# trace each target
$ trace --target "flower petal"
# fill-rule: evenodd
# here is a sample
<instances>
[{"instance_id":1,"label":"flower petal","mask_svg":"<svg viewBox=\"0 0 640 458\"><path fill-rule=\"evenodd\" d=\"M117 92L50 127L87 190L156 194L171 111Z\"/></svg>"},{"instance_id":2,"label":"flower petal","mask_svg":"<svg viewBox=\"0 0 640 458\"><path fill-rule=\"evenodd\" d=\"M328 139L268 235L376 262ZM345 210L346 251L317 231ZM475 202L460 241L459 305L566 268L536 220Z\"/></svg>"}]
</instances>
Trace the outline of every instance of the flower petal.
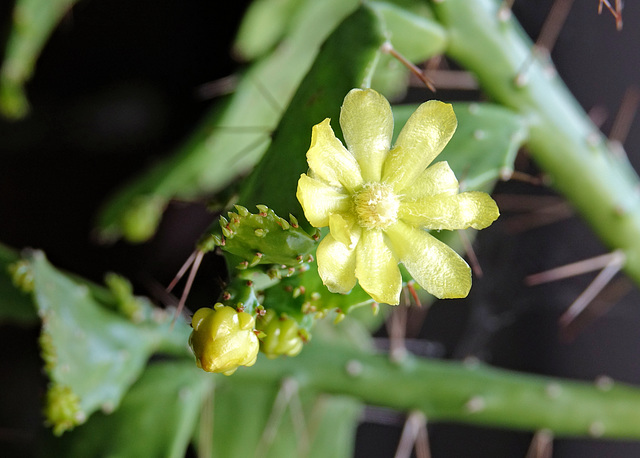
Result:
<instances>
[{"instance_id":1,"label":"flower petal","mask_svg":"<svg viewBox=\"0 0 640 458\"><path fill-rule=\"evenodd\" d=\"M439 194L457 194L459 189L459 184L454 173L449 166L447 161L441 161L430 166L419 175L413 183L402 190L403 200L412 200Z\"/></svg>"},{"instance_id":2,"label":"flower petal","mask_svg":"<svg viewBox=\"0 0 640 458\"><path fill-rule=\"evenodd\" d=\"M331 213L338 212L349 212L351 208L352 204L350 196L341 192L335 188L329 185L324 182L308 176L306 174L302 174L298 182L298 186L296 195L302 206L306 218L312 226L317 227L329 226L329 217Z\"/></svg>"},{"instance_id":3,"label":"flower petal","mask_svg":"<svg viewBox=\"0 0 640 458\"><path fill-rule=\"evenodd\" d=\"M398 265L398 261L387 244L384 233L379 230L365 230L356 248L357 258L355 274L359 281L361 286L375 301L392 305L398 305L402 283L402 279Z\"/></svg>"},{"instance_id":4,"label":"flower petal","mask_svg":"<svg viewBox=\"0 0 640 458\"><path fill-rule=\"evenodd\" d=\"M330 233L336 240L344 244L349 248L353 248L358 241L359 233L354 233L353 229L355 222L354 218L353 218L348 215L343 215L336 213L331 213L329 220Z\"/></svg>"},{"instance_id":5,"label":"flower petal","mask_svg":"<svg viewBox=\"0 0 640 458\"><path fill-rule=\"evenodd\" d=\"M471 286L471 271L467 263L452 249L428 233L420 229L399 222L385 230L389 237L394 251L412 276L422 287L437 298L458 298L467 296Z\"/></svg>"},{"instance_id":6,"label":"flower petal","mask_svg":"<svg viewBox=\"0 0 640 458\"><path fill-rule=\"evenodd\" d=\"M403 201L400 205L398 217L407 224L438 230L443 229L450 230L465 229L469 227L476 229L483 229L492 224L499 216L499 210L494 200L485 192L466 192L454 195L441 194L407 202Z\"/></svg>"},{"instance_id":7,"label":"flower petal","mask_svg":"<svg viewBox=\"0 0 640 458\"><path fill-rule=\"evenodd\" d=\"M360 166L364 182L378 182L381 178L383 164L390 147L393 130L393 116L389 103L382 95L371 89L353 89L345 96L340 115L340 123L345 141L349 150L353 154Z\"/></svg>"},{"instance_id":8,"label":"flower petal","mask_svg":"<svg viewBox=\"0 0 640 458\"><path fill-rule=\"evenodd\" d=\"M355 286L356 282L355 270L356 266L356 253L354 249L349 248L341 242L337 240L329 233L320 243L317 249L316 256L318 267L318 272L325 286L332 292L346 294Z\"/></svg>"},{"instance_id":9,"label":"flower petal","mask_svg":"<svg viewBox=\"0 0 640 458\"><path fill-rule=\"evenodd\" d=\"M309 166L315 176L325 181L329 184L336 187L343 187L352 192L356 188L362 185L363 181L358 163L352 154L346 149L335 135L331 127L329 117L322 122L313 127L312 134L311 145L306 155Z\"/></svg>"},{"instance_id":10,"label":"flower petal","mask_svg":"<svg viewBox=\"0 0 640 458\"><path fill-rule=\"evenodd\" d=\"M400 133L394 147L390 152L385 161L383 169L383 181L392 184L397 191L412 185L415 180L445 147L456 130L457 121L451 105L438 101L432 100L421 104L411 116Z\"/></svg>"}]
</instances>

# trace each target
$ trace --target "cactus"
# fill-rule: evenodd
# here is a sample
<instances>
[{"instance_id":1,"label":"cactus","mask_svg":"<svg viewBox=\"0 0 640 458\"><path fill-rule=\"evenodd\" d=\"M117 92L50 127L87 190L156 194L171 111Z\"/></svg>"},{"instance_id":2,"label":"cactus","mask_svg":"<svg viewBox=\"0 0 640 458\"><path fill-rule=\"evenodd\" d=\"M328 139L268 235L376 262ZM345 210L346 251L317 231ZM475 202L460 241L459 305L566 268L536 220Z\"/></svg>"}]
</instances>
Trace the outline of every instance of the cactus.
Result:
<instances>
[{"instance_id":1,"label":"cactus","mask_svg":"<svg viewBox=\"0 0 640 458\"><path fill-rule=\"evenodd\" d=\"M203 308L194 313L190 343L199 367L229 375L242 365L251 366L226 379L196 370L186 341L190 326L180 319L171 331L169 314L134 296L130 282L119 276L106 277L107 289L54 269L40 252L25 253L23 259L0 248L3 317L32 316L35 309L43 322L39 342L49 385L44 413L56 436L92 419L58 443L61 457L90 454L182 456L193 437L202 456L246 456L257 453L266 456L348 456L350 441L343 441L338 452L330 448L333 436L353 433L362 402L405 411L420 411L432 422L449 421L530 431L550 431L557 437L640 438L637 414L640 404L640 391L603 376L594 382L575 382L493 369L471 359L464 362L431 361L409 355L393 359L371 352L370 334L356 321L344 318L364 305L378 306L358 285L346 294L331 293L322 283L315 260L319 232L311 233L295 197L296 182L307 169L305 159L311 127L328 117L336 120L344 95L353 88L370 86L390 97L403 94L408 70L399 62L420 61L444 51L473 73L495 104L453 104L460 127L440 159L448 161L466 191L490 191L497 179L510 177L517 150L525 145L555 185L585 217L609 247L624 253L626 273L640 283L640 211L637 197L638 177L626 161L617 158L551 70L550 63L531 54L531 43L495 0L450 0L404 4L300 1L281 3L288 15L269 25L271 39L244 41L248 56L267 56L249 69L227 107L211 114L182 152L121 193L101 214L100 230L106 238L124 235L135 242L150 238L169 199L218 191L252 168L251 173L238 184L238 203L257 206L257 214L237 205L197 245L199 255L220 248L228 263L228 283L213 309ZM0 78L0 105L18 115L24 105L11 98L29 75L22 70L8 92L6 75L15 49L11 43ZM237 141L216 128L224 121L242 128L254 124L276 129L271 140L265 133ZM269 116L252 78L267 86L286 110ZM322 425L340 425L342 431L314 435L318 429L303 427L307 417ZM144 442L134 436L138 422L153 425ZM415 107L393 107L398 127ZM179 361L146 363L154 353L169 353ZM406 271L400 271L405 293L417 297ZM28 70L38 52L22 53L22 65ZM63 10L48 11L45 34ZM328 413L315 410L326 398L335 409ZM163 413L171 415L170 433L159 423ZM280 35L289 43L272 52ZM32 296L36 307L27 309L24 298ZM224 441L237 429L241 439ZM259 1L272 14L271 0ZM292 423L282 426L288 408ZM318 43L333 29L321 50ZM452 236L432 231L438 239ZM284 437L272 437L277 427ZM210 442L212 422L215 440Z\"/></svg>"}]
</instances>

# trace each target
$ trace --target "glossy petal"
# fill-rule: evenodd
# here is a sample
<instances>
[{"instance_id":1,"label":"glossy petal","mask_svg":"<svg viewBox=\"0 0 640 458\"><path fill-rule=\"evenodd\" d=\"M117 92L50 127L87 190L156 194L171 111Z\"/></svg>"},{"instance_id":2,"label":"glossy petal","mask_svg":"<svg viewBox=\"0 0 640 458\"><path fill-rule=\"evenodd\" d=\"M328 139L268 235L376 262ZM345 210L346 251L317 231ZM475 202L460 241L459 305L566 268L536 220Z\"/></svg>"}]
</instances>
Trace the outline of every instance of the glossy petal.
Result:
<instances>
[{"instance_id":1,"label":"glossy petal","mask_svg":"<svg viewBox=\"0 0 640 458\"><path fill-rule=\"evenodd\" d=\"M356 266L356 256L355 249L351 249L341 242L336 240L330 233L321 242L317 249L316 256L318 267L318 272L325 286L332 292L346 294L355 286L356 282L355 270Z\"/></svg>"},{"instance_id":2,"label":"glossy petal","mask_svg":"<svg viewBox=\"0 0 640 458\"><path fill-rule=\"evenodd\" d=\"M413 185L416 179L444 148L456 130L457 121L451 105L436 100L432 100L421 104L411 116L400 133L394 147L390 152L385 161L383 169L383 181L392 184L396 190L401 190Z\"/></svg>"},{"instance_id":3,"label":"glossy petal","mask_svg":"<svg viewBox=\"0 0 640 458\"><path fill-rule=\"evenodd\" d=\"M302 174L299 180L296 196L301 204L306 218L315 227L324 227L329 225L329 217L331 213L340 212L346 212L350 211L352 204L352 200L349 195L343 193L322 181Z\"/></svg>"},{"instance_id":4,"label":"glossy petal","mask_svg":"<svg viewBox=\"0 0 640 458\"><path fill-rule=\"evenodd\" d=\"M359 237L359 231L355 232L354 231L355 218L335 213L330 215L329 221L330 233L336 240L342 243L349 248L353 248L357 242Z\"/></svg>"},{"instance_id":5,"label":"glossy petal","mask_svg":"<svg viewBox=\"0 0 640 458\"><path fill-rule=\"evenodd\" d=\"M323 180L335 187L344 187L350 192L362 185L363 181L360 171L360 167L352 154L346 149L335 135L330 125L330 119L326 118L322 123L318 124L313 127L311 145L306 155L309 166L313 172L314 176Z\"/></svg>"},{"instance_id":6,"label":"glossy petal","mask_svg":"<svg viewBox=\"0 0 640 458\"><path fill-rule=\"evenodd\" d=\"M487 227L499 217L499 210L494 200L487 194L483 192L466 192L454 195L441 194L409 202L403 201L400 206L399 217L405 223L430 229L443 229L450 230L465 229L469 227L476 229L482 229Z\"/></svg>"},{"instance_id":7,"label":"glossy petal","mask_svg":"<svg viewBox=\"0 0 640 458\"><path fill-rule=\"evenodd\" d=\"M404 200L414 200L420 198L441 194L457 194L459 189L459 185L454 173L451 169L446 161L441 161L430 166L417 177L413 184L404 188L401 192Z\"/></svg>"},{"instance_id":8,"label":"glossy petal","mask_svg":"<svg viewBox=\"0 0 640 458\"><path fill-rule=\"evenodd\" d=\"M387 244L385 234L379 230L364 231L356 249L357 256L356 269L356 274L361 286L375 301L392 305L398 305L402 283L402 279L398 265L398 261Z\"/></svg>"},{"instance_id":9,"label":"glossy petal","mask_svg":"<svg viewBox=\"0 0 640 458\"><path fill-rule=\"evenodd\" d=\"M438 298L459 298L467 296L471 286L471 271L467 263L449 247L424 231L400 222L386 230L394 250L413 278L428 292Z\"/></svg>"},{"instance_id":10,"label":"glossy petal","mask_svg":"<svg viewBox=\"0 0 640 458\"><path fill-rule=\"evenodd\" d=\"M353 154L360 166L364 182L378 182L381 178L382 167L390 147L393 130L393 117L389 103L382 95L371 89L353 89L346 95L341 109L340 122L345 141L349 150Z\"/></svg>"}]
</instances>

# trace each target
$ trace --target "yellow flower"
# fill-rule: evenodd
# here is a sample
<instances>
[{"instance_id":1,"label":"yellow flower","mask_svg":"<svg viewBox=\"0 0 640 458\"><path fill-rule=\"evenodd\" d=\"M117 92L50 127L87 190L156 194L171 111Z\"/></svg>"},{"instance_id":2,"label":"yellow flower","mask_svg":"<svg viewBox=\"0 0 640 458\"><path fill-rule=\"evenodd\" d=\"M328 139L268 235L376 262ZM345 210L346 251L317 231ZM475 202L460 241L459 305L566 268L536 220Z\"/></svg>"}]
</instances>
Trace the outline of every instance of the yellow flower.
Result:
<instances>
[{"instance_id":1,"label":"yellow flower","mask_svg":"<svg viewBox=\"0 0 640 458\"><path fill-rule=\"evenodd\" d=\"M254 332L255 324L255 318L247 313L238 311L231 307L218 303L212 308L201 308L192 316L192 323L193 331L189 339L189 343L195 355L197 366L208 372L222 373L230 376L240 366L252 366L256 361L259 348L259 340Z\"/></svg>"},{"instance_id":2,"label":"yellow flower","mask_svg":"<svg viewBox=\"0 0 640 458\"><path fill-rule=\"evenodd\" d=\"M330 231L317 248L318 271L324 283L331 292L347 293L358 283L375 301L395 305L399 303L402 281L398 263L402 262L408 271L423 288L438 298L466 297L471 286L471 272L466 262L450 248L429 234L427 230L483 229L499 217L498 207L488 194L480 192L459 192L458 181L446 161L430 164L446 145L458 126L452 106L435 100L421 104L407 122L392 149L393 117L389 103L383 96L371 89L352 89L345 98L340 112L340 123L347 148L335 136L328 119L314 126L310 148L307 153L309 172L300 176L297 195L308 221L315 227L329 226Z\"/></svg>"}]
</instances>

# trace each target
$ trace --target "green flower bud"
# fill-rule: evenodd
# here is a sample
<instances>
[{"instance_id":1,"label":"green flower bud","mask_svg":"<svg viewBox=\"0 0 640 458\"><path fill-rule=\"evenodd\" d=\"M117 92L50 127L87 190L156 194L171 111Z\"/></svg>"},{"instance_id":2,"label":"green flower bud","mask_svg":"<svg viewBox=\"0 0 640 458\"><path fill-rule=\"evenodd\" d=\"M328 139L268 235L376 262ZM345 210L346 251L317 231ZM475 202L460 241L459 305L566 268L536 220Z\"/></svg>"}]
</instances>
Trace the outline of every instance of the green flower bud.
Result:
<instances>
[{"instance_id":1,"label":"green flower bud","mask_svg":"<svg viewBox=\"0 0 640 458\"><path fill-rule=\"evenodd\" d=\"M260 321L260 330L264 332L265 336L261 342L261 350L268 358L273 359L281 355L292 356L299 354L302 349L304 341L301 336L301 331L296 321L286 316L278 316L273 310L269 310L265 316Z\"/></svg>"},{"instance_id":2,"label":"green flower bud","mask_svg":"<svg viewBox=\"0 0 640 458\"><path fill-rule=\"evenodd\" d=\"M222 373L230 376L240 366L252 366L256 361L259 345L258 338L254 332L255 324L255 318L246 312L239 312L234 308L218 303L212 308L201 308L193 315L192 322L193 331L189 339L189 343L195 355L197 366L208 372Z\"/></svg>"},{"instance_id":3,"label":"green flower bud","mask_svg":"<svg viewBox=\"0 0 640 458\"><path fill-rule=\"evenodd\" d=\"M58 436L67 431L84 422L86 418L85 414L80 409L80 400L70 387L56 384L50 387L47 393L44 413L46 418L46 422L53 427L53 433Z\"/></svg>"}]
</instances>

